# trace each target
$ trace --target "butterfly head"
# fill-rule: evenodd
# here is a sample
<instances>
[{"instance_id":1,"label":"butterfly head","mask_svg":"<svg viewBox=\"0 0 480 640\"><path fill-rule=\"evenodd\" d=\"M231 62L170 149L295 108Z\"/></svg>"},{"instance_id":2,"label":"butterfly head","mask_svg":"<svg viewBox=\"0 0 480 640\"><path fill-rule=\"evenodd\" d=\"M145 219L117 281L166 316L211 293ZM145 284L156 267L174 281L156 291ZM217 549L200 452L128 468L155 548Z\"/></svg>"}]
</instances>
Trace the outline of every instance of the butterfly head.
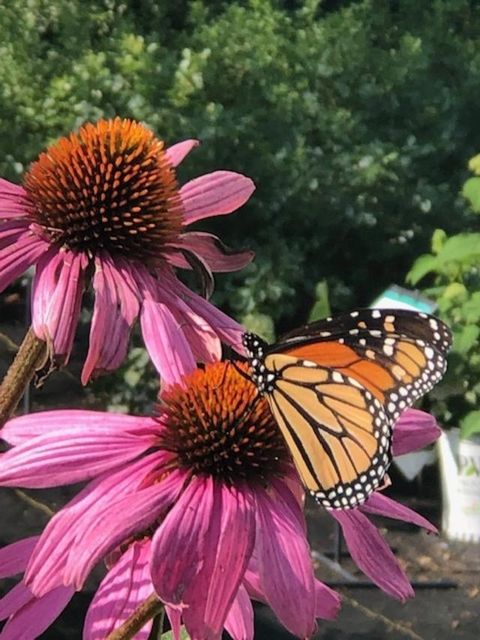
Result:
<instances>
[{"instance_id":1,"label":"butterfly head","mask_svg":"<svg viewBox=\"0 0 480 640\"><path fill-rule=\"evenodd\" d=\"M271 372L267 371L264 361L268 344L255 334L250 332L243 334L242 342L247 352L248 360L252 370L252 380L256 385L261 394L272 391L275 375Z\"/></svg>"}]
</instances>

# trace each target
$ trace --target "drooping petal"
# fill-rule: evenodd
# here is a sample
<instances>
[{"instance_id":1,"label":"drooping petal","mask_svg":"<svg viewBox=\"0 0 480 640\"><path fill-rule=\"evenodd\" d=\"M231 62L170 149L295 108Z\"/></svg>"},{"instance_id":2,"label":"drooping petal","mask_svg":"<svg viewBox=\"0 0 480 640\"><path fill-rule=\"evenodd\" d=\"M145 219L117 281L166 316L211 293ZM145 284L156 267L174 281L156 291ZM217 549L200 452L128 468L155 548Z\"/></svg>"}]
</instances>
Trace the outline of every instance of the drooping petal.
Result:
<instances>
[{"instance_id":1,"label":"drooping petal","mask_svg":"<svg viewBox=\"0 0 480 640\"><path fill-rule=\"evenodd\" d=\"M0 621L7 619L31 601L33 597L32 593L28 589L22 582L21 582L16 585L1 598L0 599ZM0 634L0 639L2 638L2 634Z\"/></svg>"},{"instance_id":2,"label":"drooping petal","mask_svg":"<svg viewBox=\"0 0 480 640\"><path fill-rule=\"evenodd\" d=\"M331 514L341 525L349 551L354 561L363 572L384 591L393 597L403 601L414 595L413 590L405 574L398 563L393 553L377 529L363 513L356 509L345 511L332 510Z\"/></svg>"},{"instance_id":3,"label":"drooping petal","mask_svg":"<svg viewBox=\"0 0 480 640\"><path fill-rule=\"evenodd\" d=\"M181 326L166 304L147 299L143 301L140 317L142 333L148 352L164 383L171 384L180 381L183 376L195 370L196 364L193 354Z\"/></svg>"},{"instance_id":4,"label":"drooping petal","mask_svg":"<svg viewBox=\"0 0 480 640\"><path fill-rule=\"evenodd\" d=\"M438 531L435 526L419 514L405 506L380 493L374 492L364 504L359 507L360 510L369 513L412 523L424 528L431 533L437 533Z\"/></svg>"},{"instance_id":5,"label":"drooping petal","mask_svg":"<svg viewBox=\"0 0 480 640\"><path fill-rule=\"evenodd\" d=\"M341 598L339 594L320 581L316 579L314 580L315 588L315 618L320 618L328 620L335 619L341 606ZM267 596L263 593L261 581L259 574L259 563L257 555L254 554L244 577L244 584L250 597L257 601L268 605Z\"/></svg>"},{"instance_id":6,"label":"drooping petal","mask_svg":"<svg viewBox=\"0 0 480 640\"><path fill-rule=\"evenodd\" d=\"M275 500L264 491L257 491L257 525L255 546L261 589L268 603L284 626L298 637L309 637L315 629L315 590L313 570L308 543L303 528L289 506L285 505L278 496Z\"/></svg>"},{"instance_id":7,"label":"drooping petal","mask_svg":"<svg viewBox=\"0 0 480 640\"><path fill-rule=\"evenodd\" d=\"M168 604L182 609L183 617L187 630L192 637L215 638L219 636L244 574L253 548L255 532L254 523L253 500L247 488L227 487L210 477L198 477L193 479L154 535L152 546L152 579L159 597Z\"/></svg>"},{"instance_id":8,"label":"drooping petal","mask_svg":"<svg viewBox=\"0 0 480 640\"><path fill-rule=\"evenodd\" d=\"M165 610L169 620L173 637L173 640L181 640L181 623L182 625L181 613L178 609L165 605Z\"/></svg>"},{"instance_id":9,"label":"drooping petal","mask_svg":"<svg viewBox=\"0 0 480 640\"><path fill-rule=\"evenodd\" d=\"M170 295L170 310L174 315L184 334L197 361L206 363L221 360L222 349L220 340L214 330L205 319L197 314L177 295ZM159 276L160 286L164 287L162 274L160 271ZM158 293L159 297L162 295L160 291Z\"/></svg>"},{"instance_id":10,"label":"drooping petal","mask_svg":"<svg viewBox=\"0 0 480 640\"><path fill-rule=\"evenodd\" d=\"M170 508L177 498L182 489L187 472L175 469L159 482L138 491L134 494L114 499L106 506L91 510L79 525L75 541L75 552L70 554L65 569L65 584L72 585L77 589L81 589L90 572L98 561L105 557L112 550L138 532L143 532L165 512ZM97 534L101 530L101 537Z\"/></svg>"},{"instance_id":11,"label":"drooping petal","mask_svg":"<svg viewBox=\"0 0 480 640\"><path fill-rule=\"evenodd\" d=\"M28 213L28 207L26 199L26 193L23 187L10 182L0 177L0 219L8 219L22 217L26 216Z\"/></svg>"},{"instance_id":12,"label":"drooping petal","mask_svg":"<svg viewBox=\"0 0 480 640\"><path fill-rule=\"evenodd\" d=\"M341 598L339 594L323 583L319 580L315 580L315 617L328 620L332 620L336 618L340 609L341 603Z\"/></svg>"},{"instance_id":13,"label":"drooping petal","mask_svg":"<svg viewBox=\"0 0 480 640\"><path fill-rule=\"evenodd\" d=\"M201 143L197 140L193 139L189 139L178 143L166 149L166 154L168 159L173 167L178 166L189 153L193 149Z\"/></svg>"},{"instance_id":14,"label":"drooping petal","mask_svg":"<svg viewBox=\"0 0 480 640\"><path fill-rule=\"evenodd\" d=\"M0 579L2 578L11 577L23 572L27 565L32 552L39 538L38 536L31 536L33 537L26 538L6 546L0 549Z\"/></svg>"},{"instance_id":15,"label":"drooping petal","mask_svg":"<svg viewBox=\"0 0 480 640\"><path fill-rule=\"evenodd\" d=\"M79 315L84 285L84 274L88 261L86 255L55 249L42 256L38 262L37 269L33 285L32 300L32 325L36 335L41 339L51 343L54 353L68 360L72 346Z\"/></svg>"},{"instance_id":16,"label":"drooping petal","mask_svg":"<svg viewBox=\"0 0 480 640\"><path fill-rule=\"evenodd\" d=\"M242 336L245 330L241 325L218 309L213 305L190 290L171 273L166 270L162 270L162 281L165 288L174 299L178 297L198 316L206 321L223 341L232 346L241 353L244 353L244 348L242 344Z\"/></svg>"},{"instance_id":17,"label":"drooping petal","mask_svg":"<svg viewBox=\"0 0 480 640\"><path fill-rule=\"evenodd\" d=\"M241 585L225 620L225 628L233 640L253 640L254 636L253 617L253 608L245 587Z\"/></svg>"},{"instance_id":18,"label":"drooping petal","mask_svg":"<svg viewBox=\"0 0 480 640\"><path fill-rule=\"evenodd\" d=\"M67 587L60 587L39 598L35 598L30 595L30 600L21 607L16 612L7 622L0 635L0 640L9 640L30 639L39 637L61 613L73 596L74 590ZM29 591L22 585L16 585L23 588L26 593Z\"/></svg>"},{"instance_id":19,"label":"drooping petal","mask_svg":"<svg viewBox=\"0 0 480 640\"><path fill-rule=\"evenodd\" d=\"M86 384L91 376L101 372L114 370L120 366L126 355L131 329L139 313L140 306L138 298L139 294L124 278L121 270L117 268L107 256L103 256L96 259L96 267L93 279L93 287L95 291L95 302L90 332L89 349L82 373L82 383Z\"/></svg>"},{"instance_id":20,"label":"drooping petal","mask_svg":"<svg viewBox=\"0 0 480 640\"><path fill-rule=\"evenodd\" d=\"M162 427L160 420L148 417L136 416L112 412L79 410L54 410L27 414L10 419L3 427L1 433L2 438L10 444L16 446L30 441L35 438L63 428L63 433L67 438L69 428L82 429L87 433L89 429L104 430L107 435L111 431L144 434L150 432L154 435L159 433Z\"/></svg>"},{"instance_id":21,"label":"drooping petal","mask_svg":"<svg viewBox=\"0 0 480 640\"><path fill-rule=\"evenodd\" d=\"M89 608L85 619L83 635L83 640L103 640L113 631L124 623L134 612L154 591L150 576L149 562L150 558L150 541L134 541L105 577L98 588ZM135 636L135 640L148 640L153 620L149 620Z\"/></svg>"},{"instance_id":22,"label":"drooping petal","mask_svg":"<svg viewBox=\"0 0 480 640\"><path fill-rule=\"evenodd\" d=\"M30 488L43 488L85 481L135 458L153 445L157 439L149 432L144 435L138 432L117 431L113 426L99 428L91 425L87 431L83 426L71 427L66 426L62 429L54 430L23 443L3 454L0 469L0 486L16 486Z\"/></svg>"},{"instance_id":23,"label":"drooping petal","mask_svg":"<svg viewBox=\"0 0 480 640\"><path fill-rule=\"evenodd\" d=\"M153 474L162 473L162 467L171 460L172 454L157 451L133 463L128 463L120 470L107 473L91 482L71 501L48 522L33 553L25 574L25 581L35 595L40 596L65 582L65 568L70 554L76 557L76 538L82 535L82 528L90 523L91 519L95 520L97 513L102 511L120 497L134 494L140 487L149 484L148 479Z\"/></svg>"},{"instance_id":24,"label":"drooping petal","mask_svg":"<svg viewBox=\"0 0 480 640\"><path fill-rule=\"evenodd\" d=\"M4 289L20 276L44 254L48 250L49 246L46 242L34 235L29 231L24 229L20 229L14 234L10 226L5 231L8 237L8 243L0 249L0 292Z\"/></svg>"},{"instance_id":25,"label":"drooping petal","mask_svg":"<svg viewBox=\"0 0 480 640\"><path fill-rule=\"evenodd\" d=\"M180 194L184 209L184 224L188 225L198 220L213 216L229 214L244 204L250 197L256 188L252 180L238 173L227 171L217 171L199 177L185 184L180 190Z\"/></svg>"},{"instance_id":26,"label":"drooping petal","mask_svg":"<svg viewBox=\"0 0 480 640\"><path fill-rule=\"evenodd\" d=\"M393 432L392 447L392 452L394 456L405 454L422 448L433 442L441 436L441 430L436 422L435 418L426 412L414 409L408 409L402 413L400 417L395 424Z\"/></svg>"},{"instance_id":27,"label":"drooping petal","mask_svg":"<svg viewBox=\"0 0 480 640\"><path fill-rule=\"evenodd\" d=\"M212 271L221 272L233 272L242 269L252 261L254 257L254 252L250 250L245 250L237 251L228 247L216 236L212 234L203 232L190 232L181 235L177 242L171 245L172 247L186 251L192 252L202 258L209 266ZM191 266L182 254L175 253L168 258L174 266L182 268L190 269Z\"/></svg>"}]
</instances>

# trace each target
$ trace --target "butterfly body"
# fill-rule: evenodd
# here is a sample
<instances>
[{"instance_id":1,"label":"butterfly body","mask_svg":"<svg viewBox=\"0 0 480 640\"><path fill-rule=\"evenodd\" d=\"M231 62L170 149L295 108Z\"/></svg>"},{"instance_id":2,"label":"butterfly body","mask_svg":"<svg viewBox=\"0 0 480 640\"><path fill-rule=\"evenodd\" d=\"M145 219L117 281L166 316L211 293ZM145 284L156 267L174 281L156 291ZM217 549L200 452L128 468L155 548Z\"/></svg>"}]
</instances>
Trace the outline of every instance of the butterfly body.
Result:
<instances>
[{"instance_id":1,"label":"butterfly body","mask_svg":"<svg viewBox=\"0 0 480 640\"><path fill-rule=\"evenodd\" d=\"M277 344L269 345L253 333L245 333L243 339L252 371L251 377L261 394L266 397L292 454L297 469L306 487L324 507L336 509L353 508L365 501L371 493L381 485L391 460L391 438L393 425L399 414L430 389L442 376L446 366L445 355L450 345L450 334L445 325L433 317L412 312L392 310L360 310L335 318L322 320L286 334Z\"/></svg>"}]
</instances>

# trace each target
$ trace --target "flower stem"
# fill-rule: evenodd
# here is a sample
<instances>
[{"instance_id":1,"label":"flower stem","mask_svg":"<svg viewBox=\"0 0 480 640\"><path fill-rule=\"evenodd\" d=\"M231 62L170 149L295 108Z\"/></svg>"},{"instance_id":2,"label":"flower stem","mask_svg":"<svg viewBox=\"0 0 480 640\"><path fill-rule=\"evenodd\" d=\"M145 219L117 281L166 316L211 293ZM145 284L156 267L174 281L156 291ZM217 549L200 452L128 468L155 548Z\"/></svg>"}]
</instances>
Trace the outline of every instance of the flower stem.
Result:
<instances>
[{"instance_id":1,"label":"flower stem","mask_svg":"<svg viewBox=\"0 0 480 640\"><path fill-rule=\"evenodd\" d=\"M47 355L47 343L38 338L30 327L17 353L0 386L0 428L5 423L15 410L27 387L37 370L41 368L45 363Z\"/></svg>"},{"instance_id":2,"label":"flower stem","mask_svg":"<svg viewBox=\"0 0 480 640\"><path fill-rule=\"evenodd\" d=\"M148 621L160 613L163 609L163 604L158 598L156 594L152 593L146 601L137 608L134 612L122 625L107 636L106 640L129 640L137 634Z\"/></svg>"}]
</instances>

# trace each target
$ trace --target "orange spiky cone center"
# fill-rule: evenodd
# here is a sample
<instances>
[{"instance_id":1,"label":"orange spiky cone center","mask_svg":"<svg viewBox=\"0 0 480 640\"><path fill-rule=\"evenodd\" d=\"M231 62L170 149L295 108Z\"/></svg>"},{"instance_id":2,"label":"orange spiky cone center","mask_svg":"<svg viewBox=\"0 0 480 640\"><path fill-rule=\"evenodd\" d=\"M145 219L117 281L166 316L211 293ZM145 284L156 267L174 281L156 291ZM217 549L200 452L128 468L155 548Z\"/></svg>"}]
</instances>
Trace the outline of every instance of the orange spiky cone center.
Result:
<instances>
[{"instance_id":1,"label":"orange spiky cone center","mask_svg":"<svg viewBox=\"0 0 480 640\"><path fill-rule=\"evenodd\" d=\"M152 132L138 122L117 118L84 125L77 133L61 139L46 150L31 167L23 180L32 219L50 241L74 251L81 251L93 256L101 252L146 261L159 259L166 245L177 238L182 225L182 207L174 170L165 151L164 143L156 138Z\"/></svg>"},{"instance_id":2,"label":"orange spiky cone center","mask_svg":"<svg viewBox=\"0 0 480 640\"><path fill-rule=\"evenodd\" d=\"M283 474L288 456L282 437L265 399L259 395L255 386L248 378L246 364L236 364L246 375L241 374L230 361L206 365L204 370L199 369L185 379L183 386L174 386L162 395L162 409L165 413L167 427L161 437L161 447L176 453L178 465L197 473L217 476L228 482L243 480L265 483L273 476Z\"/></svg>"}]
</instances>

